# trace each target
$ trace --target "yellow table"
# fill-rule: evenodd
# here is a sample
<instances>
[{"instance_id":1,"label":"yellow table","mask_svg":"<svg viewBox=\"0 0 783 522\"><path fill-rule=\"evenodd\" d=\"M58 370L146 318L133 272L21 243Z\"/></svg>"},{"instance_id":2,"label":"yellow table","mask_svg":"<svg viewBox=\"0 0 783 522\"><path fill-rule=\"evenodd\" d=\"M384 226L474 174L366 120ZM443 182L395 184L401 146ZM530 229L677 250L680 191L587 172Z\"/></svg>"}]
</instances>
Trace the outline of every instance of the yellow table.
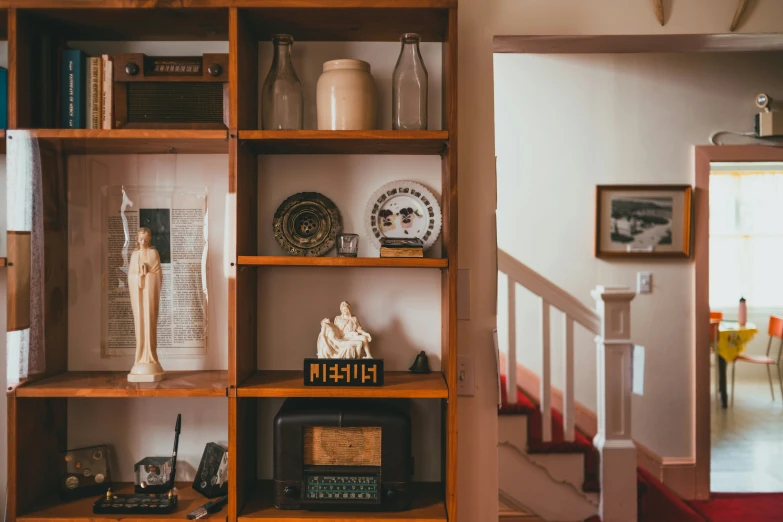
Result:
<instances>
[{"instance_id":1,"label":"yellow table","mask_svg":"<svg viewBox=\"0 0 783 522\"><path fill-rule=\"evenodd\" d=\"M730 363L734 361L739 355L745 351L746 344L752 340L758 333L757 327L753 323L748 323L744 326L740 327L739 323L731 322L721 321L719 327L718 345L717 349L718 353L725 361Z\"/></svg>"},{"instance_id":2,"label":"yellow table","mask_svg":"<svg viewBox=\"0 0 783 522\"><path fill-rule=\"evenodd\" d=\"M719 326L717 346L719 379L719 388L721 399L722 407L727 409L727 390L726 365L736 360L738 356L744 352L746 344L752 340L758 333L757 327L751 323L747 323L742 327L736 322L731 322L721 321Z\"/></svg>"}]
</instances>

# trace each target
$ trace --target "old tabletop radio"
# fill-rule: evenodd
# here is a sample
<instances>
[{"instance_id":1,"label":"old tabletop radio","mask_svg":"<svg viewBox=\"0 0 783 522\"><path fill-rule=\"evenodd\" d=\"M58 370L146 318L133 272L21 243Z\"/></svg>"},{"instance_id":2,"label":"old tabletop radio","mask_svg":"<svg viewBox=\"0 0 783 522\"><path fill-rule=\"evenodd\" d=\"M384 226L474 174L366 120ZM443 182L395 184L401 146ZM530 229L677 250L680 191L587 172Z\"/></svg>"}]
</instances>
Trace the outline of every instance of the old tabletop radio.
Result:
<instances>
[{"instance_id":1,"label":"old tabletop radio","mask_svg":"<svg viewBox=\"0 0 783 522\"><path fill-rule=\"evenodd\" d=\"M378 511L400 511L410 508L413 494L411 480L413 465L411 439L410 406L407 400L390 401L351 399L287 399L277 414L274 424L274 472L275 506L281 509L328 509Z\"/></svg>"},{"instance_id":2,"label":"old tabletop radio","mask_svg":"<svg viewBox=\"0 0 783 522\"><path fill-rule=\"evenodd\" d=\"M139 53L114 55L114 92L115 128L168 128L223 129L227 128L229 98L228 89L228 54L208 54L192 57L152 57Z\"/></svg>"}]
</instances>

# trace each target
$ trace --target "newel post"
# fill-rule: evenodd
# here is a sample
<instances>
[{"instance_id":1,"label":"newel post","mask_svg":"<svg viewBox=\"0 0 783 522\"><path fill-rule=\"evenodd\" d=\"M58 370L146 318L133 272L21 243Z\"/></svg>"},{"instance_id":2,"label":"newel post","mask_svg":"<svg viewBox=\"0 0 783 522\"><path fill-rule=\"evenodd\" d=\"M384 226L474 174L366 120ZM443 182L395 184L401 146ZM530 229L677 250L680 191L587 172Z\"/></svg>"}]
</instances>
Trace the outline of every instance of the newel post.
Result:
<instances>
[{"instance_id":1,"label":"newel post","mask_svg":"<svg viewBox=\"0 0 783 522\"><path fill-rule=\"evenodd\" d=\"M601 491L599 514L602 522L637 522L637 506L636 451L631 432L632 356L633 347L630 331L630 303L636 294L626 287L597 286L592 292L601 324L599 335L596 339L597 351L597 396L598 424L594 444L600 455L600 481Z\"/></svg>"}]
</instances>

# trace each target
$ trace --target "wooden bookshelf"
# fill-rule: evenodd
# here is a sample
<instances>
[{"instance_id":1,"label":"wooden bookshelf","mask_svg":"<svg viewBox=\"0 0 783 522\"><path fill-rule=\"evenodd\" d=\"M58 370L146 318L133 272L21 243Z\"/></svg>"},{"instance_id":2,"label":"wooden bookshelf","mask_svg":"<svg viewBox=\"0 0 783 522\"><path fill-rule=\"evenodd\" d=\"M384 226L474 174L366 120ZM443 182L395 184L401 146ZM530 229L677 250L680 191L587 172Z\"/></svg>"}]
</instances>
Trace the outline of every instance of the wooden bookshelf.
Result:
<instances>
[{"instance_id":1,"label":"wooden bookshelf","mask_svg":"<svg viewBox=\"0 0 783 522\"><path fill-rule=\"evenodd\" d=\"M4 130L0 130L0 154L6 154L6 131Z\"/></svg>"},{"instance_id":2,"label":"wooden bookshelf","mask_svg":"<svg viewBox=\"0 0 783 522\"><path fill-rule=\"evenodd\" d=\"M447 518L443 497L442 486L438 483L414 483L412 486L415 493L412 510L397 512L327 512L292 510L279 510L275 508L272 495L273 485L271 481L259 481L239 517L239 522L249 522L255 520L270 520L290 522L371 522L375 521L394 522L447 522Z\"/></svg>"},{"instance_id":3,"label":"wooden bookshelf","mask_svg":"<svg viewBox=\"0 0 783 522\"><path fill-rule=\"evenodd\" d=\"M204 397L226 398L229 418L213 420L227 423L229 455L229 506L209 518L231 522L257 519L311 522L411 521L440 522L456 520L457 410L457 339L456 294L458 248L457 213L457 0L222 0L149 1L139 0L0 0L0 33L7 33L9 74L8 101L9 131L2 135L2 147L25 131L40 144L47 274L44 292L46 348L44 373L8 391L8 522L25 521L99 522L185 519L185 514L207 501L186 484L180 484L180 511L161 518L92 515L93 497L71 502L57 501L57 462L69 441L68 408L69 398L168 398L176 401ZM227 245L228 266L211 266L227 289L227 338L209 341L227 346L227 371L169 372L165 382L142 384L127 384L126 372L68 372L69 350L80 349L68 346L69 248L74 248L69 233L69 154L225 154L227 168L213 175L228 187L228 214L209 218L228 221L227 237L209 238ZM440 322L431 325L441 333L441 371L419 376L402 370L385 372L385 386L378 388L304 388L301 371L264 368L259 353L277 348L264 345L258 332L259 310L275 305L258 290L264 267L422 268L437 269L441 288ZM333 397L438 401L440 446L433 454L440 455L441 481L436 484L414 484L416 495L413 510L395 513L282 511L273 508L271 483L258 474L270 457L258 444L272 428L259 422L259 411L270 402L289 397ZM440 194L443 219L440 246L432 258L306 258L259 255L259 188L264 189L260 157L279 154L432 155L441 160L434 192ZM259 46L277 33L291 33L296 41L395 42L405 32L418 32L425 42L440 42L442 59L439 75L443 115L433 131L265 131L259 129L259 93L264 71L259 71ZM227 126L226 130L152 129L76 130L41 128L56 106L40 102L45 91L56 97L58 86L47 84L47 53L70 41L226 41L229 47ZM56 73L48 80L57 84Z\"/></svg>"},{"instance_id":4,"label":"wooden bookshelf","mask_svg":"<svg viewBox=\"0 0 783 522\"><path fill-rule=\"evenodd\" d=\"M339 131L303 130L301 131L239 131L239 138L250 145L259 154L376 154L391 155L396 154L419 155L441 155L445 149L448 139L448 131L398 131L384 130L362 131Z\"/></svg>"},{"instance_id":5,"label":"wooden bookshelf","mask_svg":"<svg viewBox=\"0 0 783 522\"><path fill-rule=\"evenodd\" d=\"M448 268L448 258L378 258L360 257L352 258L330 257L306 257L284 256L238 256L238 265L243 266L258 266L321 267L365 267L388 268Z\"/></svg>"},{"instance_id":6,"label":"wooden bookshelf","mask_svg":"<svg viewBox=\"0 0 783 522\"><path fill-rule=\"evenodd\" d=\"M207 499L192 488L190 483L177 483L178 509L171 514L155 516L141 515L122 517L115 515L95 515L92 511L92 506L97 497L93 496L68 502L64 502L54 497L49 501L48 506L17 518L17 520L27 522L116 522L120 520L127 522L168 522L172 520L185 520L187 514L205 503ZM133 493L133 485L128 483L118 483L111 489L116 493ZM225 508L220 512L211 515L200 520L218 520L225 521Z\"/></svg>"},{"instance_id":7,"label":"wooden bookshelf","mask_svg":"<svg viewBox=\"0 0 783 522\"><path fill-rule=\"evenodd\" d=\"M94 371L92 372L66 372L50 377L26 383L15 389L16 396L32 398L65 397L104 398L145 397L227 397L228 371L168 371L165 380L153 383L131 383L127 381L127 372L116 372Z\"/></svg>"},{"instance_id":8,"label":"wooden bookshelf","mask_svg":"<svg viewBox=\"0 0 783 522\"><path fill-rule=\"evenodd\" d=\"M329 397L352 398L405 398L428 399L448 399L448 388L441 372L437 371L429 374L418 374L402 371L384 371L384 386L368 388L358 387L322 387L304 386L303 381L303 371L284 371L262 370L256 372L238 387L237 397Z\"/></svg>"}]
</instances>

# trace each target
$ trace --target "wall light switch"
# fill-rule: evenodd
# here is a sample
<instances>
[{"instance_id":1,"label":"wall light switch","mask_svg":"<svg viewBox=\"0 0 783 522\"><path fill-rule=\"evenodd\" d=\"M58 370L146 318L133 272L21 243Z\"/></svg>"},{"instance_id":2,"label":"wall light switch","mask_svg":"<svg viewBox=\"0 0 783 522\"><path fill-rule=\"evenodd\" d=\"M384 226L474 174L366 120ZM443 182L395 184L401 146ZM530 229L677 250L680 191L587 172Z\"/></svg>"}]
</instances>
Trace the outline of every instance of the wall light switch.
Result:
<instances>
[{"instance_id":1,"label":"wall light switch","mask_svg":"<svg viewBox=\"0 0 783 522\"><path fill-rule=\"evenodd\" d=\"M457 376L458 382L457 393L461 396L475 396L475 358L473 354L458 355L458 363Z\"/></svg>"},{"instance_id":2,"label":"wall light switch","mask_svg":"<svg viewBox=\"0 0 783 522\"><path fill-rule=\"evenodd\" d=\"M637 272L637 293L642 294L652 293L652 274L649 272Z\"/></svg>"}]
</instances>

